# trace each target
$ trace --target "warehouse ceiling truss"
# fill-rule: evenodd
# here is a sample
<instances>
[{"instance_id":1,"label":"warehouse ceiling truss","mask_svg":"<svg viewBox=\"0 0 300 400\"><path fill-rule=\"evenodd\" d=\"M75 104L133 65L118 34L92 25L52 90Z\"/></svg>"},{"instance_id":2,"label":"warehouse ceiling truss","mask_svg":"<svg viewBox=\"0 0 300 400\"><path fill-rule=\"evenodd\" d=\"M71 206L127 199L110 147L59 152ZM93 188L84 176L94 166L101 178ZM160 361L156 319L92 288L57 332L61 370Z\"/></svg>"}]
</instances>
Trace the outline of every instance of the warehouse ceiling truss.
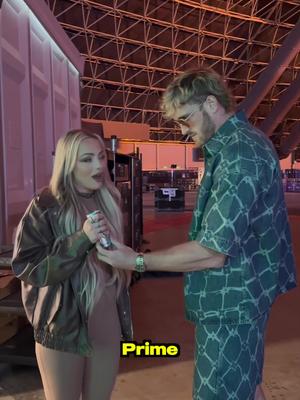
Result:
<instances>
[{"instance_id":1,"label":"warehouse ceiling truss","mask_svg":"<svg viewBox=\"0 0 300 400\"><path fill-rule=\"evenodd\" d=\"M300 18L300 2L296 0L146 0L45 0L63 28L86 60L85 71L81 81L82 117L88 119L120 121L150 124L151 139L164 140L182 140L182 134L173 123L165 120L160 110L160 102L161 96L168 83L180 72L204 64L209 65L223 75L230 86L238 104L244 100ZM299 79L300 57L299 51L254 111L251 117L252 122L259 126L265 119L292 81ZM288 135L294 124L300 121L300 103L298 98L285 117L274 129Z\"/></svg>"}]
</instances>

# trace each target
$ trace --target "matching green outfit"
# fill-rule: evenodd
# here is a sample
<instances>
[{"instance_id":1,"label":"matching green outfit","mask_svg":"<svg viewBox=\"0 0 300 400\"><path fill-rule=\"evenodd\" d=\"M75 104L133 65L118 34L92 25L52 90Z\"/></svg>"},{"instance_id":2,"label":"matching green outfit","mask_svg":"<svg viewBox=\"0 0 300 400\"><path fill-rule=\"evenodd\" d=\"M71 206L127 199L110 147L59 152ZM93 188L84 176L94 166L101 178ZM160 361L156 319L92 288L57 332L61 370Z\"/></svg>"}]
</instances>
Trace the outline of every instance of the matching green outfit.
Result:
<instances>
[{"instance_id":1,"label":"matching green outfit","mask_svg":"<svg viewBox=\"0 0 300 400\"><path fill-rule=\"evenodd\" d=\"M281 178L280 166L274 147L268 138L248 122L243 113L238 113L229 118L204 146L205 164L205 172L199 190L188 239L198 241L201 245L227 255L225 267L185 273L185 302L187 318L196 324L196 339L194 399L199 400L222 399L249 400L254 398L255 386L260 383L263 363L264 334L270 308L276 297L296 286L295 263L292 251L291 237Z\"/></svg>"}]
</instances>

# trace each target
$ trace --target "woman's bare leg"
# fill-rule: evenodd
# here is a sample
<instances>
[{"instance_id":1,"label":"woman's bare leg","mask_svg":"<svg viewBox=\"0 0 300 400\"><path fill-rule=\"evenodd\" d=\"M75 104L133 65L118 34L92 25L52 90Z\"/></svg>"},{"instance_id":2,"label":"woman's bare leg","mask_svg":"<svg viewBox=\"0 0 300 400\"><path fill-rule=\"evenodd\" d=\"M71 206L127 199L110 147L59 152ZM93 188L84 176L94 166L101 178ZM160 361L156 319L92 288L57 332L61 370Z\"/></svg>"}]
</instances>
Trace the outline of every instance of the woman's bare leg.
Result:
<instances>
[{"instance_id":1,"label":"woman's bare leg","mask_svg":"<svg viewBox=\"0 0 300 400\"><path fill-rule=\"evenodd\" d=\"M81 394L85 363L85 358L75 354L53 350L36 343L36 356L45 394L46 400L79 400Z\"/></svg>"}]
</instances>

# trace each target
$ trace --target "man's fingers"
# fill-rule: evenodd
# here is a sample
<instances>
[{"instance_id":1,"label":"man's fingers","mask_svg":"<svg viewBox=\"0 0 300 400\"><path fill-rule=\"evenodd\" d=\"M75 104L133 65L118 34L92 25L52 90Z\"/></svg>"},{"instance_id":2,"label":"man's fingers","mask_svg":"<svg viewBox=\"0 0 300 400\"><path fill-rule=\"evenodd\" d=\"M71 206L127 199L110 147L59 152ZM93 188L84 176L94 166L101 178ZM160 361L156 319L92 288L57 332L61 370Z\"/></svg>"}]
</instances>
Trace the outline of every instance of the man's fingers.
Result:
<instances>
[{"instance_id":1,"label":"man's fingers","mask_svg":"<svg viewBox=\"0 0 300 400\"><path fill-rule=\"evenodd\" d=\"M96 246L97 250L99 254L106 256L107 256L107 253L111 250L108 250L104 249L97 241Z\"/></svg>"},{"instance_id":2,"label":"man's fingers","mask_svg":"<svg viewBox=\"0 0 300 400\"><path fill-rule=\"evenodd\" d=\"M102 261L106 263L108 263L107 260L108 262L108 257L102 254L101 255L98 251L97 256L97 258Z\"/></svg>"},{"instance_id":3,"label":"man's fingers","mask_svg":"<svg viewBox=\"0 0 300 400\"><path fill-rule=\"evenodd\" d=\"M122 247L122 243L117 240L118 239L112 238L111 239L111 240L113 244L117 249Z\"/></svg>"}]
</instances>

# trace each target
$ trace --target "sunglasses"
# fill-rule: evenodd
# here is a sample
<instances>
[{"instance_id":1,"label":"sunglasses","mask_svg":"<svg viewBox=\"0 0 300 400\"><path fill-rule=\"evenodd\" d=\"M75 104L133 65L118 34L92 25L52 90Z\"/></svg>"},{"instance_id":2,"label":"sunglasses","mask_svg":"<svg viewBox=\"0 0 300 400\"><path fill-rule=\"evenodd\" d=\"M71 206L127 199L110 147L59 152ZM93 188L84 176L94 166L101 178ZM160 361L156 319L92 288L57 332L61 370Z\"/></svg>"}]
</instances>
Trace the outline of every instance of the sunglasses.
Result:
<instances>
[{"instance_id":1,"label":"sunglasses","mask_svg":"<svg viewBox=\"0 0 300 400\"><path fill-rule=\"evenodd\" d=\"M206 98L205 99L203 103L202 102L199 107L199 108L194 110L187 114L173 121L181 127L182 126L189 127L189 126L188 122L193 115L198 111L201 111L204 102L205 102Z\"/></svg>"},{"instance_id":2,"label":"sunglasses","mask_svg":"<svg viewBox=\"0 0 300 400\"><path fill-rule=\"evenodd\" d=\"M199 111L199 109L195 109L197 110L194 110L188 114L181 117L176 120L174 120L175 123L181 126L189 127L189 126L188 122L191 117L198 111Z\"/></svg>"}]
</instances>

